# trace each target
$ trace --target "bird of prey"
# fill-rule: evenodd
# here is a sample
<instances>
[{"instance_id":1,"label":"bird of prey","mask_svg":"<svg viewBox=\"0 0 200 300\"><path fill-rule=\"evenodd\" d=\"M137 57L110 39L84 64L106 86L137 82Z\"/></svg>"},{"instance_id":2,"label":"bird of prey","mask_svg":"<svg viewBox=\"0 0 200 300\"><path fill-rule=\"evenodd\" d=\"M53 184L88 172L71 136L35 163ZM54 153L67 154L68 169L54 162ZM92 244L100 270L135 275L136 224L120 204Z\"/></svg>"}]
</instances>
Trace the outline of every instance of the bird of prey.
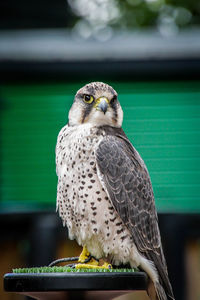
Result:
<instances>
[{"instance_id":1,"label":"bird of prey","mask_svg":"<svg viewBox=\"0 0 200 300\"><path fill-rule=\"evenodd\" d=\"M88 265L105 268L114 265L128 264L133 268L137 267L145 271L150 278L148 292L150 299L161 300L174 299L173 292L169 281L166 263L163 253L151 181L145 164L139 154L130 142L122 129L123 113L116 91L110 86L101 82L92 82L79 89L75 96L73 104L69 112L68 124L62 128L57 138L56 153L56 170L58 178L57 193L57 208L64 224L68 229L70 239L76 239L79 245L83 246L83 251L80 256L78 267L93 255ZM98 260L104 258L105 263L100 266Z\"/></svg>"}]
</instances>

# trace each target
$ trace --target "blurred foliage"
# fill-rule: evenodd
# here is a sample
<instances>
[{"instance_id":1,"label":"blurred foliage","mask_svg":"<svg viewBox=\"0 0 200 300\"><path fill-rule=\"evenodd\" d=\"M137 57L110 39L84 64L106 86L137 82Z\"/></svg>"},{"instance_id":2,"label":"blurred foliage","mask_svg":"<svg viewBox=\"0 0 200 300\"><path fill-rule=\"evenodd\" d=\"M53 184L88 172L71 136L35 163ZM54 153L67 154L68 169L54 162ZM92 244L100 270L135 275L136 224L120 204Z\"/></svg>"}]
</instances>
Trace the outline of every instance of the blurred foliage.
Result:
<instances>
[{"instance_id":1,"label":"blurred foliage","mask_svg":"<svg viewBox=\"0 0 200 300\"><path fill-rule=\"evenodd\" d=\"M114 29L129 29L134 30L151 27L156 28L163 34L175 33L180 29L192 25L200 25L200 0L179 0L175 1L169 0L42 0L44 1L36 0L32 1L20 0L16 1L10 0L0 0L0 29L31 28L67 28L79 33L83 38L87 38L91 36L99 36L100 39L108 39Z\"/></svg>"},{"instance_id":2,"label":"blurred foliage","mask_svg":"<svg viewBox=\"0 0 200 300\"><path fill-rule=\"evenodd\" d=\"M168 0L95 0L68 0L69 5L73 13L79 18L75 26L75 30L85 38L92 36L97 36L97 31L100 38L107 40L106 39L110 36L113 29L134 29L134 30L151 27L157 28L163 35L170 35L176 33L181 29L193 25L200 25L200 1L192 0L180 0L176 1Z\"/></svg>"}]
</instances>

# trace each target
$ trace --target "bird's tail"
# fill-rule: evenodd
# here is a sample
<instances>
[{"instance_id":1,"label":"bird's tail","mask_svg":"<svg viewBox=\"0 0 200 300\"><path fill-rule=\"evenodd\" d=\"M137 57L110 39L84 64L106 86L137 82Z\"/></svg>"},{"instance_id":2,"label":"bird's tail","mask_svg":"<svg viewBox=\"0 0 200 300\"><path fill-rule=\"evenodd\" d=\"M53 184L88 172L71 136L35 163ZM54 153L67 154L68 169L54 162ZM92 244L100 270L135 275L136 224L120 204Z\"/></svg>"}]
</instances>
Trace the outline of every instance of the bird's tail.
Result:
<instances>
[{"instance_id":1,"label":"bird's tail","mask_svg":"<svg viewBox=\"0 0 200 300\"><path fill-rule=\"evenodd\" d=\"M168 300L168 299L165 292L163 287L162 286L158 281L156 284L155 282L155 291L156 289L157 299L160 300Z\"/></svg>"},{"instance_id":2,"label":"bird's tail","mask_svg":"<svg viewBox=\"0 0 200 300\"><path fill-rule=\"evenodd\" d=\"M158 282L154 282L154 284L151 280L150 283L149 283L147 292L151 300L175 300L174 297L173 297L166 295L166 293L164 289L160 283Z\"/></svg>"}]
</instances>

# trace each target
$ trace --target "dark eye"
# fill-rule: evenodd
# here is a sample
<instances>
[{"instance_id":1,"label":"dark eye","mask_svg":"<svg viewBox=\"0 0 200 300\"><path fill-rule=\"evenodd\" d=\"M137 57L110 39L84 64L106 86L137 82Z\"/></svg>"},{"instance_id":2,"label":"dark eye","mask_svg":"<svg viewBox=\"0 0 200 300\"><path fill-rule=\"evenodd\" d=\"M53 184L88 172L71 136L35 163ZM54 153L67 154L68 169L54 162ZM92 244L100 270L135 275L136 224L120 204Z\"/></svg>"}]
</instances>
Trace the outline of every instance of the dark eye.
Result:
<instances>
[{"instance_id":1,"label":"dark eye","mask_svg":"<svg viewBox=\"0 0 200 300\"><path fill-rule=\"evenodd\" d=\"M88 103L92 103L94 99L93 96L86 94L84 94L83 97L84 102Z\"/></svg>"},{"instance_id":2,"label":"dark eye","mask_svg":"<svg viewBox=\"0 0 200 300\"><path fill-rule=\"evenodd\" d=\"M114 95L110 102L111 104L115 102L117 99L117 95Z\"/></svg>"}]
</instances>

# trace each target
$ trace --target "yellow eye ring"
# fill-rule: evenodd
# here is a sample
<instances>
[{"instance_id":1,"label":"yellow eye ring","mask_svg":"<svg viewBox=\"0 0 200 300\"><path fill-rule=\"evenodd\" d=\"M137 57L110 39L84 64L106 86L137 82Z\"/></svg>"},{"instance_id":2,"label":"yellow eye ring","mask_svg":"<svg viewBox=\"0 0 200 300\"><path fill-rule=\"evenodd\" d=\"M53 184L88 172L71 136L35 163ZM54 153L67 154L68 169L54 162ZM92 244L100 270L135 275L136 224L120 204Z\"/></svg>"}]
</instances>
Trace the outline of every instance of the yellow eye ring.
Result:
<instances>
[{"instance_id":1,"label":"yellow eye ring","mask_svg":"<svg viewBox=\"0 0 200 300\"><path fill-rule=\"evenodd\" d=\"M86 94L84 94L83 97L84 102L89 103L89 104L93 102L94 101L94 97L90 95Z\"/></svg>"}]
</instances>

